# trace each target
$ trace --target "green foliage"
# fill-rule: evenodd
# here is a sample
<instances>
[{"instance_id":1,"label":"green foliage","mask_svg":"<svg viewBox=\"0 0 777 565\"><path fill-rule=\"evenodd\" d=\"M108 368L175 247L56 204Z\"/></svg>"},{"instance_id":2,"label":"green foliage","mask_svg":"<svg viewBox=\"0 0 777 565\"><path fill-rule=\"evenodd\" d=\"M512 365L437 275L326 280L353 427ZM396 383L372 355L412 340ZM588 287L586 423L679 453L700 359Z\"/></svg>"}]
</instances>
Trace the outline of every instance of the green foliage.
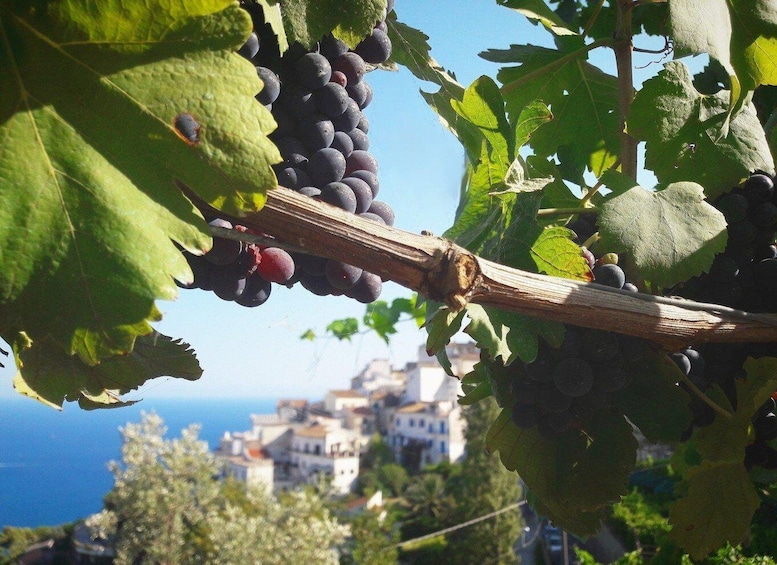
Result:
<instances>
[{"instance_id":1,"label":"green foliage","mask_svg":"<svg viewBox=\"0 0 777 565\"><path fill-rule=\"evenodd\" d=\"M598 219L602 247L615 252L628 252L635 263L640 266L640 273L645 280L659 287L668 287L701 274L712 262L715 255L725 249L727 240L726 223L722 213L704 200L703 187L695 183L674 183L659 191L649 191L637 186L603 204Z\"/></svg>"},{"instance_id":2,"label":"green foliage","mask_svg":"<svg viewBox=\"0 0 777 565\"><path fill-rule=\"evenodd\" d=\"M774 174L774 163L766 138L752 103L745 104L741 110L729 118L729 95L725 90L712 95L702 95L695 89L691 75L686 65L678 60L666 64L659 74L645 82L631 106L627 126L630 134L645 141L645 166L654 172L661 183L668 184L673 182L693 180L703 186L707 197L714 198L737 184L754 170L763 170Z\"/></svg>"},{"instance_id":3,"label":"green foliage","mask_svg":"<svg viewBox=\"0 0 777 565\"><path fill-rule=\"evenodd\" d=\"M4 526L0 532L0 565L10 565L18 563L18 559L31 545L51 539L55 541L55 548L66 550L70 541L72 533L72 524L57 526L43 526L32 528Z\"/></svg>"},{"instance_id":4,"label":"green foliage","mask_svg":"<svg viewBox=\"0 0 777 565\"><path fill-rule=\"evenodd\" d=\"M378 476L381 483L390 489L392 496L401 496L402 493L409 480L409 475L405 468L398 464L394 463L382 464L378 469Z\"/></svg>"},{"instance_id":5,"label":"green foliage","mask_svg":"<svg viewBox=\"0 0 777 565\"><path fill-rule=\"evenodd\" d=\"M358 564L385 565L394 565L398 563L399 552L396 546L399 540L399 530L395 528L390 515L385 512L368 509L354 518L350 524L353 541L352 550L340 557L340 565Z\"/></svg>"},{"instance_id":6,"label":"green foliage","mask_svg":"<svg viewBox=\"0 0 777 565\"><path fill-rule=\"evenodd\" d=\"M164 423L157 415L145 415L139 424L127 424L122 430L122 462L111 462L115 485L105 498L106 509L100 521L115 540L116 563L261 563L276 564L298 562L337 563L335 547L343 541L343 528L330 515L322 499L309 490L285 493L280 499L273 498L261 488L249 488L231 481L219 482L220 465L204 441L199 440L196 425L184 430L180 438L166 440Z\"/></svg>"},{"instance_id":7,"label":"green foliage","mask_svg":"<svg viewBox=\"0 0 777 565\"><path fill-rule=\"evenodd\" d=\"M296 41L308 47L312 46L322 37L331 32L352 47L356 46L360 40L369 34L375 22L380 21L386 6L385 0L346 0L279 0L289 42Z\"/></svg>"},{"instance_id":8,"label":"green foliage","mask_svg":"<svg viewBox=\"0 0 777 565\"><path fill-rule=\"evenodd\" d=\"M251 29L250 19L235 3L222 0L203 2L150 2L102 3L98 9L83 1L52 3L40 10L33 4L5 1L0 4L0 50L0 136L5 140L0 179L4 203L0 253L5 259L0 277L0 335L10 343L23 340L30 356L62 361L61 375L45 375L45 380L60 380L74 370L65 355L76 355L87 367L132 350L136 337L151 332L150 322L160 318L154 300L175 298L178 292L173 280L190 281L192 273L175 243L192 252L203 252L211 243L204 221L172 180L178 179L212 205L236 214L261 208L266 190L276 184L270 165L279 160L278 151L266 136L275 126L270 114L252 98L262 88L253 67L235 53ZM195 120L197 129L190 140L177 123L182 116ZM45 397L52 396L36 378L34 391L21 368L27 391ZM52 403L60 405L65 392L72 401L80 395L58 389ZM87 396L96 398L103 394L92 379ZM15 348L17 366L22 367L21 349ZM132 389L143 379L131 379Z\"/></svg>"}]
</instances>

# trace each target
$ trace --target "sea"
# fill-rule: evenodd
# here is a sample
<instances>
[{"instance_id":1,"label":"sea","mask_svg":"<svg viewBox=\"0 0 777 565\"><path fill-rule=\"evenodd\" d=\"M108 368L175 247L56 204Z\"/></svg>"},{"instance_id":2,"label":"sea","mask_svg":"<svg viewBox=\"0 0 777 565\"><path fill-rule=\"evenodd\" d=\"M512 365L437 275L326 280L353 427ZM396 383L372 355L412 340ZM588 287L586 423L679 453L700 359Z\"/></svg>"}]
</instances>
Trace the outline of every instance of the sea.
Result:
<instances>
[{"instance_id":1,"label":"sea","mask_svg":"<svg viewBox=\"0 0 777 565\"><path fill-rule=\"evenodd\" d=\"M213 450L224 432L246 431L251 428L250 415L275 413L276 399L147 399L128 407L105 410L83 411L75 404L66 404L61 412L29 399L21 398L0 398L0 529L4 526L30 527L68 523L85 517L102 509L103 496L112 488L113 480L107 464L112 460L120 460L121 438L119 429L127 423L139 423L143 412L155 412L164 420L170 438L179 437L181 431L193 423L200 426L200 439L207 441Z\"/></svg>"}]
</instances>

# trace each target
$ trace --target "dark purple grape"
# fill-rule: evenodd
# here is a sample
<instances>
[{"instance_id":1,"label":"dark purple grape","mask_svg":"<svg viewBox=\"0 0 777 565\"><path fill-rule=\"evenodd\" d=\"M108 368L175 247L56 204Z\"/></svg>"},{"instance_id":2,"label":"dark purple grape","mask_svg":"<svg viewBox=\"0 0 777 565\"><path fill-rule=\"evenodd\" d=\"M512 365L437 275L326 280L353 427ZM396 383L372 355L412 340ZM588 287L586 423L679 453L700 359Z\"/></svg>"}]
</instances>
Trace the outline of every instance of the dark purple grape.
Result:
<instances>
[{"instance_id":1,"label":"dark purple grape","mask_svg":"<svg viewBox=\"0 0 777 565\"><path fill-rule=\"evenodd\" d=\"M241 56L249 60L253 59L259 51L260 44L259 39L256 33L252 31L244 44L240 48L238 52Z\"/></svg>"},{"instance_id":2,"label":"dark purple grape","mask_svg":"<svg viewBox=\"0 0 777 565\"><path fill-rule=\"evenodd\" d=\"M308 161L309 157L309 151L299 139L290 136L286 136L275 140L274 142L283 157L286 164L290 166L298 166Z\"/></svg>"},{"instance_id":3,"label":"dark purple grape","mask_svg":"<svg viewBox=\"0 0 777 565\"><path fill-rule=\"evenodd\" d=\"M369 121L366 116L362 112L359 122L356 127L360 130L364 132L365 134L369 132Z\"/></svg>"},{"instance_id":4,"label":"dark purple grape","mask_svg":"<svg viewBox=\"0 0 777 565\"><path fill-rule=\"evenodd\" d=\"M321 88L329 82L331 76L332 68L326 57L318 53L305 53L296 63L295 75L300 84L312 90Z\"/></svg>"},{"instance_id":5,"label":"dark purple grape","mask_svg":"<svg viewBox=\"0 0 777 565\"><path fill-rule=\"evenodd\" d=\"M328 281L334 287L341 290L347 290L353 287L359 280L363 273L363 269L335 260L329 260L326 265L326 269L325 273Z\"/></svg>"},{"instance_id":6,"label":"dark purple grape","mask_svg":"<svg viewBox=\"0 0 777 565\"><path fill-rule=\"evenodd\" d=\"M689 358L684 354L680 352L677 352L670 354L670 357L684 375L689 375L691 370L691 363Z\"/></svg>"},{"instance_id":7,"label":"dark purple grape","mask_svg":"<svg viewBox=\"0 0 777 565\"><path fill-rule=\"evenodd\" d=\"M277 125L276 129L272 132L271 137L274 140L283 137L292 135L296 125L296 121L284 110L276 104L273 107L272 113Z\"/></svg>"},{"instance_id":8,"label":"dark purple grape","mask_svg":"<svg viewBox=\"0 0 777 565\"><path fill-rule=\"evenodd\" d=\"M236 303L245 307L256 307L265 303L268 299L271 293L272 287L271 283L262 278L257 272L245 279L245 286L241 294L235 300Z\"/></svg>"},{"instance_id":9,"label":"dark purple grape","mask_svg":"<svg viewBox=\"0 0 777 565\"><path fill-rule=\"evenodd\" d=\"M278 98L278 102L288 115L292 118L298 120L314 113L316 109L315 101L310 90L303 87L300 85L292 84L290 85L285 85Z\"/></svg>"},{"instance_id":10,"label":"dark purple grape","mask_svg":"<svg viewBox=\"0 0 777 565\"><path fill-rule=\"evenodd\" d=\"M367 272L363 272L359 280L354 287L346 291L346 296L364 304L368 304L373 302L379 298L382 290L382 280L380 276Z\"/></svg>"},{"instance_id":11,"label":"dark purple grape","mask_svg":"<svg viewBox=\"0 0 777 565\"><path fill-rule=\"evenodd\" d=\"M377 175L378 171L377 161L371 153L361 150L354 150L347 159L346 176L351 176L354 171L365 170Z\"/></svg>"},{"instance_id":12,"label":"dark purple grape","mask_svg":"<svg viewBox=\"0 0 777 565\"><path fill-rule=\"evenodd\" d=\"M310 151L314 152L330 146L334 138L335 129L331 121L321 114L317 113L313 113L300 119L295 130L297 136Z\"/></svg>"},{"instance_id":13,"label":"dark purple grape","mask_svg":"<svg viewBox=\"0 0 777 565\"><path fill-rule=\"evenodd\" d=\"M332 118L332 122L335 128L339 131L349 132L357 127L362 117L362 114L356 102L350 98L348 98L346 104L346 108L342 113L337 116Z\"/></svg>"},{"instance_id":14,"label":"dark purple grape","mask_svg":"<svg viewBox=\"0 0 777 565\"><path fill-rule=\"evenodd\" d=\"M367 220L377 222L384 225L387 225L384 219L376 214L368 212L363 212L365 213L358 214L359 217Z\"/></svg>"},{"instance_id":15,"label":"dark purple grape","mask_svg":"<svg viewBox=\"0 0 777 565\"><path fill-rule=\"evenodd\" d=\"M348 107L349 95L345 88L333 82L330 82L314 92L314 96L316 100L316 105L319 112L330 118L334 118L343 114Z\"/></svg>"},{"instance_id":16,"label":"dark purple grape","mask_svg":"<svg viewBox=\"0 0 777 565\"><path fill-rule=\"evenodd\" d=\"M369 186L372 192L373 199L377 196L379 192L380 186L378 179L376 175L368 171L361 170L353 172L348 176L360 179L366 182Z\"/></svg>"},{"instance_id":17,"label":"dark purple grape","mask_svg":"<svg viewBox=\"0 0 777 565\"><path fill-rule=\"evenodd\" d=\"M729 224L727 228L729 245L747 246L753 242L757 234L757 228L752 222L745 220Z\"/></svg>"},{"instance_id":18,"label":"dark purple grape","mask_svg":"<svg viewBox=\"0 0 777 565\"><path fill-rule=\"evenodd\" d=\"M306 172L301 169L292 167L285 167L276 172L276 175L279 185L296 190L304 186L312 185L311 177Z\"/></svg>"},{"instance_id":19,"label":"dark purple grape","mask_svg":"<svg viewBox=\"0 0 777 565\"><path fill-rule=\"evenodd\" d=\"M743 184L743 193L748 200L752 203L759 203L768 201L772 198L774 191L774 183L772 178L765 174L757 173L750 176Z\"/></svg>"},{"instance_id":20,"label":"dark purple grape","mask_svg":"<svg viewBox=\"0 0 777 565\"><path fill-rule=\"evenodd\" d=\"M273 104L278 98L281 90L279 77L271 70L262 66L257 66L256 69L258 75L263 85L262 89L256 96L257 100L263 104Z\"/></svg>"},{"instance_id":21,"label":"dark purple grape","mask_svg":"<svg viewBox=\"0 0 777 565\"><path fill-rule=\"evenodd\" d=\"M344 88L347 86L347 78L343 72L339 71L332 71L332 76L329 81L332 82Z\"/></svg>"},{"instance_id":22,"label":"dark purple grape","mask_svg":"<svg viewBox=\"0 0 777 565\"><path fill-rule=\"evenodd\" d=\"M308 164L307 171L313 183L306 183L322 188L330 183L340 181L345 173L346 163L346 159L341 152L331 147L327 147L319 150L312 155Z\"/></svg>"},{"instance_id":23,"label":"dark purple grape","mask_svg":"<svg viewBox=\"0 0 777 565\"><path fill-rule=\"evenodd\" d=\"M386 225L393 226L395 216L391 207L386 202L374 200L367 212L380 216L386 224ZM355 176L354 174L349 176Z\"/></svg>"},{"instance_id":24,"label":"dark purple grape","mask_svg":"<svg viewBox=\"0 0 777 565\"><path fill-rule=\"evenodd\" d=\"M556 365L553 372L553 382L560 391L570 397L576 397L584 395L591 389L594 379L593 371L588 362L581 358L577 357L570 357L559 361Z\"/></svg>"},{"instance_id":25,"label":"dark purple grape","mask_svg":"<svg viewBox=\"0 0 777 565\"><path fill-rule=\"evenodd\" d=\"M764 203L759 205L752 210L749 219L757 228L767 228L773 226L777 220L777 206L769 202ZM773 230L768 230L766 237L762 238L769 242L774 236Z\"/></svg>"},{"instance_id":26,"label":"dark purple grape","mask_svg":"<svg viewBox=\"0 0 777 565\"><path fill-rule=\"evenodd\" d=\"M601 264L603 265L598 265L593 269L594 279L595 283L619 289L622 288L625 283L625 275L622 269L618 265L612 264Z\"/></svg>"},{"instance_id":27,"label":"dark purple grape","mask_svg":"<svg viewBox=\"0 0 777 565\"><path fill-rule=\"evenodd\" d=\"M537 425L540 419L541 411L537 405L525 405L516 403L511 410L511 418L516 427L523 429L529 429Z\"/></svg>"},{"instance_id":28,"label":"dark purple grape","mask_svg":"<svg viewBox=\"0 0 777 565\"><path fill-rule=\"evenodd\" d=\"M345 177L340 181L351 188L356 198L357 203L355 213L360 214L366 212L371 206L373 199L372 192L368 184L364 180L354 177Z\"/></svg>"},{"instance_id":29,"label":"dark purple grape","mask_svg":"<svg viewBox=\"0 0 777 565\"><path fill-rule=\"evenodd\" d=\"M736 193L730 193L721 198L715 203L715 207L723 214L729 224L732 224L743 220L747 217L749 208L748 200L742 194Z\"/></svg>"},{"instance_id":30,"label":"dark purple grape","mask_svg":"<svg viewBox=\"0 0 777 565\"><path fill-rule=\"evenodd\" d=\"M392 44L387 34L379 29L373 29L371 35L362 40L356 47L354 51L363 58L365 62L373 64L379 64L388 60L391 54Z\"/></svg>"},{"instance_id":31,"label":"dark purple grape","mask_svg":"<svg viewBox=\"0 0 777 565\"><path fill-rule=\"evenodd\" d=\"M370 146L369 139L366 133L365 133L359 129L354 129L350 131L349 130L348 135L351 139L353 143L354 149L364 150L368 150Z\"/></svg>"},{"instance_id":32,"label":"dark purple grape","mask_svg":"<svg viewBox=\"0 0 777 565\"><path fill-rule=\"evenodd\" d=\"M338 39L331 35L327 35L320 41L320 53L326 57L330 62L336 59L341 55L349 51L348 47L342 40Z\"/></svg>"},{"instance_id":33,"label":"dark purple grape","mask_svg":"<svg viewBox=\"0 0 777 565\"><path fill-rule=\"evenodd\" d=\"M223 300L228 301L235 301L243 292L246 285L246 279L242 279L235 277L233 272L228 269L213 271L211 281L214 294Z\"/></svg>"},{"instance_id":34,"label":"dark purple grape","mask_svg":"<svg viewBox=\"0 0 777 565\"><path fill-rule=\"evenodd\" d=\"M592 363L600 363L612 360L619 354L620 346L618 336L613 333L593 329L582 332L581 339L581 356Z\"/></svg>"},{"instance_id":35,"label":"dark purple grape","mask_svg":"<svg viewBox=\"0 0 777 565\"><path fill-rule=\"evenodd\" d=\"M228 265L237 261L243 247L240 241L224 238L214 237L212 248L203 256L206 260L216 265ZM218 219L209 221L209 225L228 229L232 229L232 224L226 220Z\"/></svg>"},{"instance_id":36,"label":"dark purple grape","mask_svg":"<svg viewBox=\"0 0 777 565\"><path fill-rule=\"evenodd\" d=\"M555 413L568 411L572 404L572 397L558 390L555 386L553 386L541 389L540 395L542 408L546 411Z\"/></svg>"},{"instance_id":37,"label":"dark purple grape","mask_svg":"<svg viewBox=\"0 0 777 565\"><path fill-rule=\"evenodd\" d=\"M631 379L630 374L621 363L610 362L597 365L594 368L594 385L597 390L604 392L616 392L626 387L629 383Z\"/></svg>"},{"instance_id":38,"label":"dark purple grape","mask_svg":"<svg viewBox=\"0 0 777 565\"><path fill-rule=\"evenodd\" d=\"M262 278L270 282L282 284L288 282L295 272L295 264L291 255L286 251L279 248L269 247L261 250L261 260L258 265L256 271Z\"/></svg>"},{"instance_id":39,"label":"dark purple grape","mask_svg":"<svg viewBox=\"0 0 777 565\"><path fill-rule=\"evenodd\" d=\"M351 153L354 149L353 141L349 135L344 132L340 131L336 131L331 145L329 146L339 151L347 158Z\"/></svg>"},{"instance_id":40,"label":"dark purple grape","mask_svg":"<svg viewBox=\"0 0 777 565\"><path fill-rule=\"evenodd\" d=\"M300 279L300 282L305 289L314 294L320 296L326 296L332 294L333 288L325 276L315 276L307 273L303 273Z\"/></svg>"},{"instance_id":41,"label":"dark purple grape","mask_svg":"<svg viewBox=\"0 0 777 565\"><path fill-rule=\"evenodd\" d=\"M542 415L538 424L538 428L540 432L547 437L548 431L553 435L561 433L567 430L573 422L573 417L569 410L559 412L550 412Z\"/></svg>"},{"instance_id":42,"label":"dark purple grape","mask_svg":"<svg viewBox=\"0 0 777 565\"><path fill-rule=\"evenodd\" d=\"M294 258L295 264L303 270L307 274L318 276L324 276L325 274L327 259L312 255L302 254L295 254Z\"/></svg>"},{"instance_id":43,"label":"dark purple grape","mask_svg":"<svg viewBox=\"0 0 777 565\"><path fill-rule=\"evenodd\" d=\"M331 65L333 70L340 71L346 76L349 84L353 84L361 81L366 71L366 67L363 59L358 54L351 52L345 52L333 60Z\"/></svg>"},{"instance_id":44,"label":"dark purple grape","mask_svg":"<svg viewBox=\"0 0 777 565\"><path fill-rule=\"evenodd\" d=\"M320 198L322 201L342 209L350 213L354 213L356 209L357 203L356 198L352 190L346 185L341 182L332 182L322 188L322 192Z\"/></svg>"},{"instance_id":45,"label":"dark purple grape","mask_svg":"<svg viewBox=\"0 0 777 565\"><path fill-rule=\"evenodd\" d=\"M346 88L348 94L358 106L362 110L368 106L372 100L373 96L373 90L367 81L362 81L352 85L348 85Z\"/></svg>"}]
</instances>

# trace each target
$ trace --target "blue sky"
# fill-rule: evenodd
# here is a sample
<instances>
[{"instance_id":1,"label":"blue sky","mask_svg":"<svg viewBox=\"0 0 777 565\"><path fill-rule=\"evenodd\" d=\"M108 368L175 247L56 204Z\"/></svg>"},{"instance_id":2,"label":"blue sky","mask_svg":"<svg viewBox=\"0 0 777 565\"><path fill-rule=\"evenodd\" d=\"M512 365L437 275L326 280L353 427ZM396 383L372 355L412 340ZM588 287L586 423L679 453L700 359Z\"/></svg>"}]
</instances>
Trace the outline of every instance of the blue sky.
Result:
<instances>
[{"instance_id":1,"label":"blue sky","mask_svg":"<svg viewBox=\"0 0 777 565\"><path fill-rule=\"evenodd\" d=\"M365 306L343 297L318 298L300 288L287 289L275 286L270 300L261 307L250 309L221 301L212 294L197 290L183 291L175 302L159 302L164 318L156 327L162 333L184 339L194 347L205 371L199 382L187 382L163 377L150 382L128 399L179 397L293 397L320 398L327 389L348 387L351 378L373 358L390 358L396 367L416 358L418 346L423 345L426 333L410 323L404 324L389 346L370 334L346 342L322 339L310 343L298 338L309 327L321 334L331 319L363 315ZM455 138L442 127L417 90L434 88L421 83L404 70L397 72L372 72L367 78L376 93L366 112L370 122L371 151L378 158L382 198L396 210L396 227L417 233L424 229L440 234L452 224L463 170L463 151ZM550 44L550 37L544 30L527 22L520 14L497 5L493 0L396 0L398 19L429 34L433 56L465 85L484 74L495 77L497 66L476 56L486 48L506 48L512 43ZM14 396L11 385L13 368L0 371L0 397ZM409 291L387 283L382 299L409 296ZM612 52L594 53L593 62L614 67ZM660 57L653 55L637 64L645 64ZM648 74L654 74L661 67L653 65Z\"/></svg>"}]
</instances>

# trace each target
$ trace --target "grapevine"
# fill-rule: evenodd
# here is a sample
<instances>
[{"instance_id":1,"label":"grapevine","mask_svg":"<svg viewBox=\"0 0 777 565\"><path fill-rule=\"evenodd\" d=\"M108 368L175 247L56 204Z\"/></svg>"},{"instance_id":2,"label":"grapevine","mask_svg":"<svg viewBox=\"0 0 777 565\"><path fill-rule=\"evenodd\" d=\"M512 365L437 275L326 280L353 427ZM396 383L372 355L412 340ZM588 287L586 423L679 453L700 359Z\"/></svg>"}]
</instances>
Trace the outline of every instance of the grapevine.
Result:
<instances>
[{"instance_id":1,"label":"grapevine","mask_svg":"<svg viewBox=\"0 0 777 565\"><path fill-rule=\"evenodd\" d=\"M495 78L482 76L466 87L432 58L426 36L401 22L392 2L326 1L318 14L306 0L224 2L173 9L161 2L127 2L132 10L90 9L85 1L24 3L1 0L0 13L0 138L8 140L0 157L3 227L0 243L0 334L11 346L18 369L14 387L55 407L74 399L86 408L123 405L122 395L161 374L194 379L202 372L188 344L153 332L157 301L196 286L250 308L266 302L274 285L299 286L319 295L346 295L366 304L378 298L384 279L417 291L427 299L428 348L445 364L445 344L462 329L481 349L481 360L472 373L461 376L466 405L494 395L502 410L485 441L528 484L536 510L577 534L594 533L609 506L626 493L636 457L635 428L650 441L671 444L682 489L670 512L673 542L700 559L724 544L746 542L752 515L777 482L776 343L777 203L774 187L774 69L777 10L763 2L753 11L748 3L636 2L499 1L548 31L553 46L514 45L481 54L501 66ZM456 219L442 238L396 230L393 211L379 197L378 166L370 152L366 109L375 93L365 79L368 70L402 65L435 90L421 94L463 146L467 165ZM655 35L674 55L640 85L634 84L634 43ZM644 167L658 178L654 188L636 184L638 145L644 143ZM593 65L592 53L610 48L616 56L615 76ZM704 70L683 62L688 53L710 57ZM129 117L117 136L115 116ZM705 29L711 18L727 25Z\"/></svg>"}]
</instances>

